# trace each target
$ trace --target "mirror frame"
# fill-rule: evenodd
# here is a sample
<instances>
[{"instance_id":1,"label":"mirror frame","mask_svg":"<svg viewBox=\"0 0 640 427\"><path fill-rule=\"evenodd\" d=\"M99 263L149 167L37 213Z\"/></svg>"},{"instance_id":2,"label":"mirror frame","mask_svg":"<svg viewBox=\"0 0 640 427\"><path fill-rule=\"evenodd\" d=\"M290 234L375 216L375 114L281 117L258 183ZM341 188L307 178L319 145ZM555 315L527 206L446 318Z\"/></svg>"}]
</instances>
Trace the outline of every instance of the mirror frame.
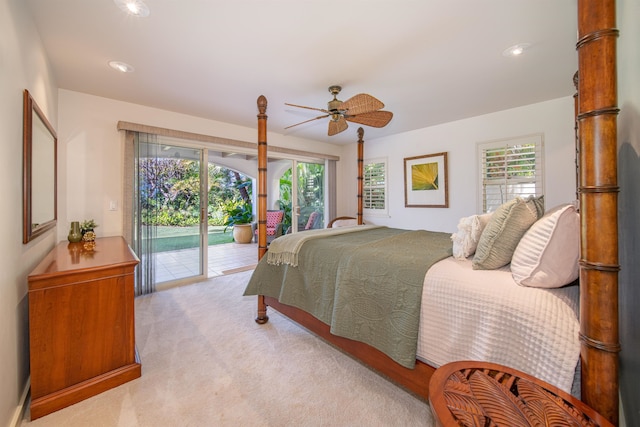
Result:
<instances>
[{"instance_id":1,"label":"mirror frame","mask_svg":"<svg viewBox=\"0 0 640 427\"><path fill-rule=\"evenodd\" d=\"M57 134L26 88L23 97L23 243L26 244L56 226L57 222ZM34 188L33 171L52 170L53 176L45 177L45 180L53 179L53 218L37 224L32 223L34 200ZM40 120L48 132L42 143L53 143L53 168L33 164L34 130L34 120Z\"/></svg>"}]
</instances>

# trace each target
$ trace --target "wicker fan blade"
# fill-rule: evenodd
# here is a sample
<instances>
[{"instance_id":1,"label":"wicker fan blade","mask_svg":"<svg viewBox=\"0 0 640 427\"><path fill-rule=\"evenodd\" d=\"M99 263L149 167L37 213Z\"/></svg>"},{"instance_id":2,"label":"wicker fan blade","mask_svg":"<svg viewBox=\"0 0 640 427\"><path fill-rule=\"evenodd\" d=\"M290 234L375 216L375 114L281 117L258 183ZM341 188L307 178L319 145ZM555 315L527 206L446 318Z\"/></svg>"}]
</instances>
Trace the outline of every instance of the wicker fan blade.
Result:
<instances>
[{"instance_id":1,"label":"wicker fan blade","mask_svg":"<svg viewBox=\"0 0 640 427\"><path fill-rule=\"evenodd\" d=\"M308 122L324 118L329 117L329 114L325 114L327 115L318 116L314 118L288 126L283 129L288 129Z\"/></svg>"},{"instance_id":2,"label":"wicker fan blade","mask_svg":"<svg viewBox=\"0 0 640 427\"><path fill-rule=\"evenodd\" d=\"M354 116L348 115L344 118L348 121L365 125L378 128L386 126L393 117L393 113L386 111L374 111L372 112L359 114Z\"/></svg>"},{"instance_id":3,"label":"wicker fan blade","mask_svg":"<svg viewBox=\"0 0 640 427\"><path fill-rule=\"evenodd\" d=\"M328 130L328 135L331 136L335 135L347 129L348 125L344 117L340 116L338 120L337 121L331 120L329 121Z\"/></svg>"},{"instance_id":4,"label":"wicker fan blade","mask_svg":"<svg viewBox=\"0 0 640 427\"><path fill-rule=\"evenodd\" d=\"M319 111L329 114L329 111L325 109L323 109L311 107L299 105L287 103L285 103L285 105L300 108L308 109L312 110Z\"/></svg>"},{"instance_id":5,"label":"wicker fan blade","mask_svg":"<svg viewBox=\"0 0 640 427\"><path fill-rule=\"evenodd\" d=\"M346 110L348 115L352 116L375 111L380 109L384 107L383 103L374 97L370 95L362 93L363 94L358 94L347 100L342 103L339 110Z\"/></svg>"}]
</instances>

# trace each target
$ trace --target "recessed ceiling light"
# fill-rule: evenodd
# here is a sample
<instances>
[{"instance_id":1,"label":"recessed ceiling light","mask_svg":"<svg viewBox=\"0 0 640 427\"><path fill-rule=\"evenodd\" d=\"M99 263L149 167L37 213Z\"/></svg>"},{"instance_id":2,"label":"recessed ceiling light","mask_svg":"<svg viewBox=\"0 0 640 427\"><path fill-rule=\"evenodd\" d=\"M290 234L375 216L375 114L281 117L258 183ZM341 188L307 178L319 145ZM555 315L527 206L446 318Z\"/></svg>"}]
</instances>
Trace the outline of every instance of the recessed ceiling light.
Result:
<instances>
[{"instance_id":1,"label":"recessed ceiling light","mask_svg":"<svg viewBox=\"0 0 640 427\"><path fill-rule=\"evenodd\" d=\"M111 61L107 64L114 69L123 73L129 73L134 71L134 67L126 63L119 61Z\"/></svg>"},{"instance_id":2,"label":"recessed ceiling light","mask_svg":"<svg viewBox=\"0 0 640 427\"><path fill-rule=\"evenodd\" d=\"M141 0L113 0L119 8L126 13L132 15L139 17L147 17L150 13L149 9L145 3Z\"/></svg>"},{"instance_id":3,"label":"recessed ceiling light","mask_svg":"<svg viewBox=\"0 0 640 427\"><path fill-rule=\"evenodd\" d=\"M516 57L522 55L526 49L530 47L530 44L526 43L522 43L510 47L506 49L502 52L502 55L506 57Z\"/></svg>"}]
</instances>

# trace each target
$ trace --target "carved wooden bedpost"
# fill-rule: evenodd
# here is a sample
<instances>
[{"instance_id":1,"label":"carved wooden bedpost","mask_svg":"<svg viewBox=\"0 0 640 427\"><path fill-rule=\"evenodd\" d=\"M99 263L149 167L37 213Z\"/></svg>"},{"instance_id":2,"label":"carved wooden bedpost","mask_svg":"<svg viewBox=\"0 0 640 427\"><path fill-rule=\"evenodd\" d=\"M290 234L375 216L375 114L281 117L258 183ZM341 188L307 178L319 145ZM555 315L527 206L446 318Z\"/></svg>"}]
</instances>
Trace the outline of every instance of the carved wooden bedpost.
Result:
<instances>
[{"instance_id":1,"label":"carved wooden bedpost","mask_svg":"<svg viewBox=\"0 0 640 427\"><path fill-rule=\"evenodd\" d=\"M618 242L617 201L619 188L617 184L617 113L616 46L618 31L615 27L615 0L578 0L578 40L577 45L579 65L578 117L580 165L580 184L579 188L581 217L580 288L581 299L580 310L581 322L582 400L617 426L619 417L618 398L618 353L620 349L618 330Z\"/></svg>"},{"instance_id":2,"label":"carved wooden bedpost","mask_svg":"<svg viewBox=\"0 0 640 427\"><path fill-rule=\"evenodd\" d=\"M358 157L357 162L358 173L357 180L357 224L362 226L363 222L363 191L364 169L363 163L364 161L363 157L364 149L364 141L363 139L364 131L361 126L357 131L358 135L357 148L357 153Z\"/></svg>"},{"instance_id":3,"label":"carved wooden bedpost","mask_svg":"<svg viewBox=\"0 0 640 427\"><path fill-rule=\"evenodd\" d=\"M266 135L267 129L267 114L266 116L267 100L262 94L257 100L257 104L259 112L258 116L258 261L262 258L267 251L266 221L267 201L267 139ZM264 324L269 320L266 303L263 295L259 295L257 315L255 321L260 324Z\"/></svg>"}]
</instances>

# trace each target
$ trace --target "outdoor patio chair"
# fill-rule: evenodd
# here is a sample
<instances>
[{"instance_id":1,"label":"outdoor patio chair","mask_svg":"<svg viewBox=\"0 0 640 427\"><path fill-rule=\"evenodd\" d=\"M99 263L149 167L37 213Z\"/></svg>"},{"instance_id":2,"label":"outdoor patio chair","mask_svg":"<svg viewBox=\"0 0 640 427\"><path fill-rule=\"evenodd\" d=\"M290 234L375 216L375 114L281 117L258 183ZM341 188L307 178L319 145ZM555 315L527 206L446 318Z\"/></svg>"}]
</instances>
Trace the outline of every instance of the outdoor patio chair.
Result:
<instances>
[{"instance_id":1,"label":"outdoor patio chair","mask_svg":"<svg viewBox=\"0 0 640 427\"><path fill-rule=\"evenodd\" d=\"M276 238L283 235L283 226L284 210L267 210L266 217L267 243L268 244ZM254 238L254 242L257 242L258 238L257 222L253 222L252 227Z\"/></svg>"},{"instance_id":2,"label":"outdoor patio chair","mask_svg":"<svg viewBox=\"0 0 640 427\"><path fill-rule=\"evenodd\" d=\"M318 228L318 222L319 222L321 218L319 212L315 211L310 214L307 222L305 226L304 231Z\"/></svg>"}]
</instances>

